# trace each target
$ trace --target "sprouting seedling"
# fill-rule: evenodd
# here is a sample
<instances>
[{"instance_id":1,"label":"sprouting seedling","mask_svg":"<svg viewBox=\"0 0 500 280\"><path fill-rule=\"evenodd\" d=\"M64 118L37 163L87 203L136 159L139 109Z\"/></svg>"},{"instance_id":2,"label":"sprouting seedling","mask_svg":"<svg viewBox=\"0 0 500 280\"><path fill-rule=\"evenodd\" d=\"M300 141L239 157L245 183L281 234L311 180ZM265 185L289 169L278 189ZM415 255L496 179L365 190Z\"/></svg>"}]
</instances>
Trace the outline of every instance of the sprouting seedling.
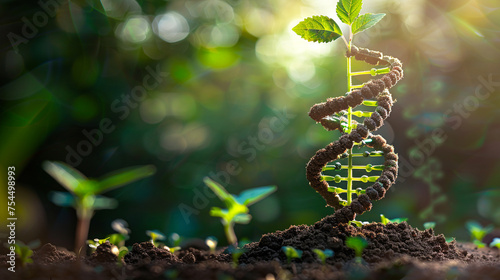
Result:
<instances>
[{"instance_id":1,"label":"sprouting seedling","mask_svg":"<svg viewBox=\"0 0 500 280\"><path fill-rule=\"evenodd\" d=\"M247 251L247 249L242 246L238 247L233 246L235 245L231 245L228 247L228 251L231 255L233 260L233 267L237 267L239 263L239 259L241 255Z\"/></svg>"},{"instance_id":2,"label":"sprouting seedling","mask_svg":"<svg viewBox=\"0 0 500 280\"><path fill-rule=\"evenodd\" d=\"M356 262L361 263L363 250L368 246L368 244L367 240L361 237L357 236L355 237L347 237L345 242L346 246L354 250L355 252L356 258Z\"/></svg>"},{"instance_id":3,"label":"sprouting seedling","mask_svg":"<svg viewBox=\"0 0 500 280\"><path fill-rule=\"evenodd\" d=\"M334 254L333 250L327 249L324 250L316 249L311 250L315 253L320 260L323 265L327 264L326 263L326 259L333 256Z\"/></svg>"},{"instance_id":4,"label":"sprouting seedling","mask_svg":"<svg viewBox=\"0 0 500 280\"><path fill-rule=\"evenodd\" d=\"M360 15L362 0L338 0L336 12L340 20L349 26L349 35L347 40L338 24L332 19L326 16L315 16L305 19L294 27L293 31L306 40L314 42L327 43L342 38L347 48L347 93L343 96L329 99L325 102L317 104L310 108L309 116L329 131L338 130L343 133L339 140L332 142L324 149L318 150L307 165L307 178L312 188L316 190L325 200L327 205L336 209L335 216L345 223L373 207L371 201L382 199L391 185L395 183L398 167L398 156L394 152L394 147L388 144L384 137L371 134L381 127L391 111L393 103L392 96L389 91L403 76L402 64L398 59L383 55L382 53L356 47L352 43L354 35L372 27L386 15L368 13ZM351 68L351 57L371 64L385 66L365 71L353 72ZM362 75L385 75L381 78L357 85L353 85L353 77ZM378 176L363 175L359 177L353 176L353 170L382 173ZM355 161L361 157L368 157L373 162L365 165L354 165ZM354 183L359 184L371 183L366 189L353 187ZM363 111L353 111L359 104L368 108ZM384 157L384 164L375 163L376 157ZM367 149L361 152L353 152L353 147ZM339 159L346 159L348 164L340 164ZM326 171L338 173L331 175L323 175ZM353 117L364 118L364 121L356 121ZM340 171L347 171L345 176L341 176ZM338 185L345 182L345 187Z\"/></svg>"},{"instance_id":5,"label":"sprouting seedling","mask_svg":"<svg viewBox=\"0 0 500 280\"><path fill-rule=\"evenodd\" d=\"M95 238L92 240L87 240L86 242L91 249L91 252L94 252L97 248L98 247L102 244L103 244L107 241L108 241L110 237L107 237L102 239L96 238Z\"/></svg>"},{"instance_id":6,"label":"sprouting seedling","mask_svg":"<svg viewBox=\"0 0 500 280\"><path fill-rule=\"evenodd\" d=\"M169 242L169 244L173 247L177 247L181 245L182 240L181 236L177 233L173 232L175 233L171 233L168 238Z\"/></svg>"},{"instance_id":7,"label":"sprouting seedling","mask_svg":"<svg viewBox=\"0 0 500 280\"><path fill-rule=\"evenodd\" d=\"M212 254L215 253L215 252L218 242L217 238L213 236L210 236L205 239L205 240L206 245L210 248L210 251Z\"/></svg>"},{"instance_id":8,"label":"sprouting seedling","mask_svg":"<svg viewBox=\"0 0 500 280\"><path fill-rule=\"evenodd\" d=\"M33 249L39 247L41 241L37 240L33 241L28 244L23 243L22 241L16 240L15 244L14 245L15 249L14 251L20 261L21 265L23 267L30 263L34 263L31 257L33 254Z\"/></svg>"},{"instance_id":9,"label":"sprouting seedling","mask_svg":"<svg viewBox=\"0 0 500 280\"><path fill-rule=\"evenodd\" d=\"M224 187L207 177L205 177L204 182L218 197L226 205L227 209L222 209L218 207L212 207L210 211L210 215L216 217L220 217L221 219L228 242L231 245L237 244L237 238L234 231L234 223L248 224L252 217L248 214L249 210L247 207L263 199L268 196L276 190L276 186L268 186L255 188L243 191L238 196L230 194L227 191Z\"/></svg>"},{"instance_id":10,"label":"sprouting seedling","mask_svg":"<svg viewBox=\"0 0 500 280\"><path fill-rule=\"evenodd\" d=\"M157 230L147 230L146 233L150 238L150 242L156 247L161 247L163 244L157 241L160 240L165 240L166 238L166 236L161 232Z\"/></svg>"},{"instance_id":11,"label":"sprouting seedling","mask_svg":"<svg viewBox=\"0 0 500 280\"><path fill-rule=\"evenodd\" d=\"M494 229L494 225L489 225L485 227L483 227L476 221L469 221L465 224L467 228L471 234L471 239L477 246L478 241L482 243L484 237Z\"/></svg>"},{"instance_id":12,"label":"sprouting seedling","mask_svg":"<svg viewBox=\"0 0 500 280\"><path fill-rule=\"evenodd\" d=\"M89 179L77 170L66 164L61 162L45 161L42 168L48 173L65 188L69 191L69 193L59 192L53 192L50 199L56 204L63 207L71 207L75 208L78 219L75 241L75 252L78 252L83 246L87 238L91 219L95 210L106 209L111 209L117 207L117 201L100 195L105 192L112 190L146 177L150 176L155 173L155 167L151 166L133 167L119 170L108 174L98 179Z\"/></svg>"},{"instance_id":13,"label":"sprouting seedling","mask_svg":"<svg viewBox=\"0 0 500 280\"><path fill-rule=\"evenodd\" d=\"M384 225L387 225L389 222L394 223L400 223L408 220L408 218L402 218L388 219L382 214L380 214L381 219L381 223Z\"/></svg>"},{"instance_id":14,"label":"sprouting seedling","mask_svg":"<svg viewBox=\"0 0 500 280\"><path fill-rule=\"evenodd\" d=\"M500 238L494 238L492 242L489 245L489 247L495 247L499 249L500 249Z\"/></svg>"},{"instance_id":15,"label":"sprouting seedling","mask_svg":"<svg viewBox=\"0 0 500 280\"><path fill-rule=\"evenodd\" d=\"M108 237L110 243L117 246L118 247L122 247L125 245L125 241L129 239L130 229L128 228L128 224L125 220L119 219L117 219L112 222L111 226L117 233L112 234Z\"/></svg>"},{"instance_id":16,"label":"sprouting seedling","mask_svg":"<svg viewBox=\"0 0 500 280\"><path fill-rule=\"evenodd\" d=\"M350 225L353 224L360 228L364 225L367 224L369 224L369 222L363 221L352 220L351 222L350 220L348 224Z\"/></svg>"},{"instance_id":17,"label":"sprouting seedling","mask_svg":"<svg viewBox=\"0 0 500 280\"><path fill-rule=\"evenodd\" d=\"M435 222L425 222L427 223L423 223L425 224L423 225L425 229L434 229L436 224Z\"/></svg>"},{"instance_id":18,"label":"sprouting seedling","mask_svg":"<svg viewBox=\"0 0 500 280\"><path fill-rule=\"evenodd\" d=\"M302 251L291 246L284 246L281 248L287 258L287 263L290 264L292 259L297 258L301 258L303 253Z\"/></svg>"}]
</instances>

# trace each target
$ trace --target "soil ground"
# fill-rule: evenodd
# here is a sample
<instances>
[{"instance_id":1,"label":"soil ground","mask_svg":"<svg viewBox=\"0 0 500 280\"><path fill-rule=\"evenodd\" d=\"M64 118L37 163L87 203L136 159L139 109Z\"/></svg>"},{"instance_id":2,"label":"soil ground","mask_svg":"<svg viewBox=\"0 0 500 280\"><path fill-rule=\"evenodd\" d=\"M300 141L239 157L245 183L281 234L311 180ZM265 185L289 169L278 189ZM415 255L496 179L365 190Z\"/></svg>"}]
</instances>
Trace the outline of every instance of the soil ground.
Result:
<instances>
[{"instance_id":1,"label":"soil ground","mask_svg":"<svg viewBox=\"0 0 500 280\"><path fill-rule=\"evenodd\" d=\"M215 252L192 247L183 249L173 254L166 250L157 248L148 242L136 243L120 263L112 252L110 243L101 245L92 255L78 259L72 252L47 244L35 251L32 264L22 267L16 267L16 273L8 272L5 254L0 261L0 279L90 279L94 280L107 279L261 279L269 280L276 279L414 279L434 280L449 279L500 279L500 251L495 248L476 249L472 244L452 242L446 243L444 235L436 235L432 229L423 231L413 228L405 222L397 224L390 223L386 225L375 223L365 225L361 228L344 224L334 224L332 215L310 226L304 225L291 227L285 230L263 235L260 241L245 245L246 252L241 255L237 267L233 262L225 247ZM370 243L363 253L361 262L355 260L355 252L344 245L348 236L362 236ZM292 246L303 251L302 259L293 259L290 264L281 250L281 246ZM323 266L312 251L313 248L334 250L334 254Z\"/></svg>"}]
</instances>

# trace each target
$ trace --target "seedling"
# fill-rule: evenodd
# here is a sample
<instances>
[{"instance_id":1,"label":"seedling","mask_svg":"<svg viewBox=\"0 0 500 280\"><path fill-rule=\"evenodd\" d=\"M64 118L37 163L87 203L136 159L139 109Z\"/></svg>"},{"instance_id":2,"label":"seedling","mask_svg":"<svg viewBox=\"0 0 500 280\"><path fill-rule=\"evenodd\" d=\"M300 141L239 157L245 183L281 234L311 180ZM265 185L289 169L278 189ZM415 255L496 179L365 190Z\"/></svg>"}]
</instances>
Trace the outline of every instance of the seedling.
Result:
<instances>
[{"instance_id":1,"label":"seedling","mask_svg":"<svg viewBox=\"0 0 500 280\"><path fill-rule=\"evenodd\" d=\"M248 224L252 217L248 214L249 210L247 207L263 199L268 196L276 190L276 186L270 186L255 188L243 191L238 196L230 194L227 191L224 187L207 177L205 177L204 182L218 197L222 201L226 204L227 209L222 209L218 207L212 207L210 213L211 216L220 217L229 244L233 245L237 244L237 238L234 231L234 223L244 224Z\"/></svg>"},{"instance_id":2,"label":"seedling","mask_svg":"<svg viewBox=\"0 0 500 280\"><path fill-rule=\"evenodd\" d=\"M482 227L478 222L474 221L469 221L465 224L467 228L471 234L471 239L476 245L484 247L485 245L482 241L484 237L494 229L494 225L489 225L485 227ZM480 242L481 244L478 243Z\"/></svg>"},{"instance_id":3,"label":"seedling","mask_svg":"<svg viewBox=\"0 0 500 280\"><path fill-rule=\"evenodd\" d=\"M381 223L384 225L387 225L389 222L394 223L400 223L408 220L408 218L402 218L388 219L382 214L380 214L381 219Z\"/></svg>"},{"instance_id":4,"label":"seedling","mask_svg":"<svg viewBox=\"0 0 500 280\"><path fill-rule=\"evenodd\" d=\"M181 245L182 239L179 234L175 233L171 233L168 238L169 242L169 244L173 247L177 247Z\"/></svg>"},{"instance_id":5,"label":"seedling","mask_svg":"<svg viewBox=\"0 0 500 280\"><path fill-rule=\"evenodd\" d=\"M113 221L111 225L112 227L117 233L112 234L108 237L110 243L118 247L122 247L125 245L125 241L129 239L130 238L129 233L130 233L130 229L128 227L128 223L122 219L118 219Z\"/></svg>"},{"instance_id":6,"label":"seedling","mask_svg":"<svg viewBox=\"0 0 500 280\"><path fill-rule=\"evenodd\" d=\"M368 242L363 238L358 236L354 237L347 237L347 238L345 242L346 246L354 250L355 252L356 258L356 262L361 264L362 260L362 253L364 249L368 246Z\"/></svg>"},{"instance_id":7,"label":"seedling","mask_svg":"<svg viewBox=\"0 0 500 280\"><path fill-rule=\"evenodd\" d=\"M492 242L488 245L491 247L495 247L499 249L500 249L500 238L494 238Z\"/></svg>"},{"instance_id":8,"label":"seedling","mask_svg":"<svg viewBox=\"0 0 500 280\"><path fill-rule=\"evenodd\" d=\"M425 223L424 224L424 228L427 229L434 229L436 224L435 222L427 222Z\"/></svg>"},{"instance_id":9,"label":"seedling","mask_svg":"<svg viewBox=\"0 0 500 280\"><path fill-rule=\"evenodd\" d=\"M59 192L53 192L50 199L57 205L64 207L71 207L75 208L78 219L75 241L75 253L79 251L85 243L87 238L91 219L95 210L106 209L111 209L117 207L117 201L100 195L105 192L115 189L143 178L150 176L155 173L155 167L151 166L133 167L119 170L108 174L98 179L89 179L77 170L64 163L60 162L46 161L43 165L44 170L48 173L65 188L69 191L69 193Z\"/></svg>"},{"instance_id":10,"label":"seedling","mask_svg":"<svg viewBox=\"0 0 500 280\"><path fill-rule=\"evenodd\" d=\"M164 244L157 241L160 240L164 240L166 239L165 235L161 232L157 230L148 230L147 229L146 234L151 238L150 241L155 247L159 247L164 246Z\"/></svg>"},{"instance_id":11,"label":"seedling","mask_svg":"<svg viewBox=\"0 0 500 280\"><path fill-rule=\"evenodd\" d=\"M353 224L360 228L364 225L367 224L369 224L369 222L363 221L351 220L353 221L349 221L349 225L352 225Z\"/></svg>"},{"instance_id":12,"label":"seedling","mask_svg":"<svg viewBox=\"0 0 500 280\"><path fill-rule=\"evenodd\" d=\"M228 252L232 255L233 263L233 267L235 268L238 266L239 262L239 257L248 250L242 247L244 246L238 247L236 247L232 245L228 247Z\"/></svg>"},{"instance_id":13,"label":"seedling","mask_svg":"<svg viewBox=\"0 0 500 280\"><path fill-rule=\"evenodd\" d=\"M478 250L479 249L483 248L487 245L481 241L477 240L473 240L473 244L477 246Z\"/></svg>"},{"instance_id":14,"label":"seedling","mask_svg":"<svg viewBox=\"0 0 500 280\"><path fill-rule=\"evenodd\" d=\"M26 244L21 241L16 240L15 245L14 243L15 250L14 250L19 260L20 260L21 266L25 267L25 266L30 263L34 263L31 257L33 254L33 249L37 248L40 244L40 240L33 241L28 244Z\"/></svg>"},{"instance_id":15,"label":"seedling","mask_svg":"<svg viewBox=\"0 0 500 280\"><path fill-rule=\"evenodd\" d=\"M210 248L210 251L212 254L216 252L215 251L217 246L218 241L216 237L210 236L208 237L207 237L205 241L206 245Z\"/></svg>"},{"instance_id":16,"label":"seedling","mask_svg":"<svg viewBox=\"0 0 500 280\"><path fill-rule=\"evenodd\" d=\"M323 265L327 264L326 263L326 259L333 256L334 254L333 250L327 249L324 250L316 249L311 250L315 253L320 260Z\"/></svg>"},{"instance_id":17,"label":"seedling","mask_svg":"<svg viewBox=\"0 0 500 280\"><path fill-rule=\"evenodd\" d=\"M361 214L371 209L371 200L378 200L384 197L386 192L396 180L398 167L398 157L394 152L393 146L389 145L383 137L370 134L382 126L384 120L389 116L393 103L392 97L389 91L403 76L402 65L398 59L384 55L379 52L358 48L352 44L354 35L372 27L383 18L386 14L368 14L359 15L362 4L362 0L339 0L336 11L340 20L348 25L349 31L348 41L344 36L341 29L334 20L326 16L315 16L305 19L294 27L293 31L306 40L314 42L327 43L342 38L347 48L347 95L328 99L327 102L317 104L310 108L309 116L329 131L338 130L343 133L339 140L333 142L323 149L318 150L307 165L307 178L311 187L317 191L325 200L327 205L341 211L336 211L336 216L340 218L340 222L347 222L354 219L357 214ZM373 65L383 65L383 68L374 68L367 71L351 72L351 60L353 56L357 60L361 60ZM360 75L385 75L381 78L364 84L354 85L352 78ZM364 165L353 165L354 161L362 157L375 158L384 157L384 164L378 164L374 162ZM353 170L372 172L381 172L380 176L373 176L363 175L359 177L353 176ZM365 183L372 183L370 187L364 189L360 187L354 189L353 182L360 184ZM339 173L342 169L347 173L345 177L339 174L329 175L322 174L327 171ZM359 105L363 105L368 108L363 111L352 111ZM363 152L353 152L353 146L367 149ZM339 159L347 159L347 164L340 164ZM363 121L355 121L354 117L366 118ZM346 182L345 188L337 185L342 182ZM337 186L331 186L329 182L334 182ZM336 160L332 165L327 164Z\"/></svg>"},{"instance_id":18,"label":"seedling","mask_svg":"<svg viewBox=\"0 0 500 280\"><path fill-rule=\"evenodd\" d=\"M301 250L293 248L294 247L288 246L283 246L281 249L285 254L287 258L287 263L290 264L292 259L297 258L301 258L303 253Z\"/></svg>"}]
</instances>

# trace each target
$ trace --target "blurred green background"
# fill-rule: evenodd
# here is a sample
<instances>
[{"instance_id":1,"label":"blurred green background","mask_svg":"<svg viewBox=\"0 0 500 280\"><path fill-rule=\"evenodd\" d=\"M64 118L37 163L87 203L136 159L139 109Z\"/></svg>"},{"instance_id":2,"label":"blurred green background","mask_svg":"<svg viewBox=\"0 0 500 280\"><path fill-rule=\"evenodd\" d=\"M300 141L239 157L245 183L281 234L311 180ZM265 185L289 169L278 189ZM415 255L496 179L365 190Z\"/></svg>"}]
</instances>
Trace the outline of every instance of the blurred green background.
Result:
<instances>
[{"instance_id":1,"label":"blurred green background","mask_svg":"<svg viewBox=\"0 0 500 280\"><path fill-rule=\"evenodd\" d=\"M75 210L56 206L48 200L48 192L64 189L40 168L44 160L68 161L88 177L98 177L113 170L134 165L153 164L159 169L154 176L108 193L120 201L117 209L98 211L92 220L89 237L103 237L112 232L110 221L119 218L127 220L132 231L130 242L146 241L145 230L152 229L193 237L216 236L226 244L219 219L208 216L210 206L222 206L202 183L202 178L211 174L232 193L263 185L278 185L278 192L249 208L254 220L248 225L236 225L237 236L258 240L261 234L287 228L293 224L311 224L334 211L309 187L305 175L305 164L316 151L339 137L339 133L325 131L307 115L310 106L346 92L345 46L340 40L329 44L308 43L292 32L291 28L304 18L314 15L326 15L335 19L335 1L317 0L181 0L175 1L103 0L43 1L2 1L0 8L2 15L2 70L0 133L0 181L6 182L7 166L15 166L17 171L16 207L18 219L17 238L26 241L37 239L72 248L76 219ZM435 1L365 0L362 12L387 13L386 17L374 28L355 36L354 43L402 59L406 76L391 92L397 100L391 116L379 132L392 144L403 160L401 175L384 200L375 203L372 211L357 218L363 221L378 221L382 212L387 218L408 217L409 223L421 229L424 222L437 221L436 231L465 240L469 238L464 224L469 218L500 227L500 170L498 142L500 138L500 6L497 0L444 0ZM108 134L100 128L103 119L112 124ZM94 135L94 144L85 146L86 134ZM1 205L6 205L7 189L0 192ZM367 70L368 66L356 62L354 71ZM1 224L6 222L6 209L0 212ZM443 142L431 136L441 131Z\"/></svg>"}]
</instances>

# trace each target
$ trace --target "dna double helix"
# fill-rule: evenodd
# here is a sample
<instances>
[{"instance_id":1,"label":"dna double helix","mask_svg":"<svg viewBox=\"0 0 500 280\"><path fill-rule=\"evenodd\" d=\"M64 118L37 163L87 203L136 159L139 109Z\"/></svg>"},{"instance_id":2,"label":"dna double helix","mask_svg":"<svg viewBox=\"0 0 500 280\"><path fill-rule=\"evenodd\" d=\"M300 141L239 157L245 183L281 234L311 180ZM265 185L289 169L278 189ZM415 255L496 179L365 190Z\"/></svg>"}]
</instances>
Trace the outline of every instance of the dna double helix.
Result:
<instances>
[{"instance_id":1,"label":"dna double helix","mask_svg":"<svg viewBox=\"0 0 500 280\"><path fill-rule=\"evenodd\" d=\"M389 116L394 102L389 89L396 85L403 77L402 64L399 59L384 55L380 52L354 46L345 53L349 60L352 56L357 60L366 62L373 65L387 66L385 73L380 79L374 79L362 85L349 87L350 91L344 96L328 98L326 102L320 103L311 107L309 114L311 118L322 125L327 130L340 130L343 134L338 140L317 151L307 164L306 173L310 186L324 198L328 206L335 208L334 218L340 223L345 223L354 220L356 216L372 209L372 201L383 199L387 191L395 182L398 174L398 156L394 151L394 147L388 144L382 136L371 134L383 125L384 120ZM381 171L380 176L367 176L343 178L339 175L333 176L324 175L323 172L330 170L339 170L346 168L338 161L343 158L349 158L349 175L352 169L364 169L368 172ZM330 186L328 182L334 181L336 184L347 180L373 184L365 189L346 190L340 187ZM384 157L384 165L352 166L351 162L358 157ZM362 104L366 106L376 107L374 111L365 112L361 111L352 112L352 109ZM374 149L363 153L352 153L353 146L361 146ZM359 117L365 117L362 123L356 122L352 117L353 115ZM339 195L346 192L348 197L347 201L341 198ZM377 69L372 69L372 75L378 74ZM349 110L350 115L347 120L345 110ZM353 194L357 196L354 200L350 198Z\"/></svg>"}]
</instances>

